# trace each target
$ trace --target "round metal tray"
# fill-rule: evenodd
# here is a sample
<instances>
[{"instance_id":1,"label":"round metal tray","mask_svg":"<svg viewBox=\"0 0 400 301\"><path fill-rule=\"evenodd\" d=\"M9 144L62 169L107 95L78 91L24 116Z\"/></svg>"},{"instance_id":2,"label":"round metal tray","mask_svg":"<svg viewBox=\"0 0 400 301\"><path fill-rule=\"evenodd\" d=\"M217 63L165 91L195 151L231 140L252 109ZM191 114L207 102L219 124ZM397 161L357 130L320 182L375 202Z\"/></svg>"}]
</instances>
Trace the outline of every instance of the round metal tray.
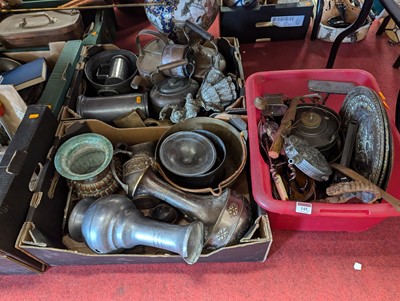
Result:
<instances>
[{"instance_id":1,"label":"round metal tray","mask_svg":"<svg viewBox=\"0 0 400 301\"><path fill-rule=\"evenodd\" d=\"M383 184L388 169L391 144L389 121L386 112L378 95L371 88L360 86L355 88L347 94L339 113L342 120L342 129L345 133L351 120L356 120L359 124L359 128L357 133L352 162L352 168L375 184L379 186Z\"/></svg>"}]
</instances>

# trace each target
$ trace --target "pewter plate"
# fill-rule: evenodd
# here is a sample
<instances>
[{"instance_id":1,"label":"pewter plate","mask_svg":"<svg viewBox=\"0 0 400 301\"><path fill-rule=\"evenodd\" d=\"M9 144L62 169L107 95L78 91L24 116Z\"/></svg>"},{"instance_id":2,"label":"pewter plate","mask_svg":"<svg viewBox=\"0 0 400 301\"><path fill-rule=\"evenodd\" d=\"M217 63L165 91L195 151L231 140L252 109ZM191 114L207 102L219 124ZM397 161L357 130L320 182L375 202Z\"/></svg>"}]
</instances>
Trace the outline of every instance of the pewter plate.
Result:
<instances>
[{"instance_id":1,"label":"pewter plate","mask_svg":"<svg viewBox=\"0 0 400 301\"><path fill-rule=\"evenodd\" d=\"M357 133L352 162L352 168L378 186L382 185L384 179L388 168L390 145L390 134L388 118L382 103L379 97L374 91L367 87L359 86L348 93L343 103L339 113L342 120L342 131L347 132L348 125L351 120L355 120L359 122L359 128Z\"/></svg>"}]
</instances>

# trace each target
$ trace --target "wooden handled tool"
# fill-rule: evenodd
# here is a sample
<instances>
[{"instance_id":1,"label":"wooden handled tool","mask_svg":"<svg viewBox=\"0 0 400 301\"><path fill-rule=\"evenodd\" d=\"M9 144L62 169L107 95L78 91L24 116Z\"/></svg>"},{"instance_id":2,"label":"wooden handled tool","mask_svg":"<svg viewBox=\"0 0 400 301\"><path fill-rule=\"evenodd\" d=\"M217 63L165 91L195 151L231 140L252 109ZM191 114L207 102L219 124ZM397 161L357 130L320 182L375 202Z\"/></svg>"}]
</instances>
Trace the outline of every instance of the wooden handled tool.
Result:
<instances>
[{"instance_id":1,"label":"wooden handled tool","mask_svg":"<svg viewBox=\"0 0 400 301\"><path fill-rule=\"evenodd\" d=\"M296 109L298 104L300 100L300 98L296 97L291 102L289 107L285 113L282 119L274 140L268 152L269 156L274 159L278 158L283 145L283 135L287 134L287 133L290 129L294 121L296 114Z\"/></svg>"}]
</instances>

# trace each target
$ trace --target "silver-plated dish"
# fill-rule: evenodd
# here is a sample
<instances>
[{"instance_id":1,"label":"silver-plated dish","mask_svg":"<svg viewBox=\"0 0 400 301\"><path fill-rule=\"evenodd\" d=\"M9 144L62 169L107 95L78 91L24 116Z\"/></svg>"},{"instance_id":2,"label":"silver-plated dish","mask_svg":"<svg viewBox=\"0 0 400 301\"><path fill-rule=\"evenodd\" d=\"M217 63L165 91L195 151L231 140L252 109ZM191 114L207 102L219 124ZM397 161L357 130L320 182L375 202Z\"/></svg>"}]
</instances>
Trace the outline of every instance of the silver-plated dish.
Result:
<instances>
[{"instance_id":1,"label":"silver-plated dish","mask_svg":"<svg viewBox=\"0 0 400 301\"><path fill-rule=\"evenodd\" d=\"M191 176L200 175L208 172L215 164L217 156L214 144L207 138L205 136L195 132L187 131L181 131L172 134L165 139L160 146L160 159L164 167L174 174L181 176Z\"/></svg>"},{"instance_id":2,"label":"silver-plated dish","mask_svg":"<svg viewBox=\"0 0 400 301\"><path fill-rule=\"evenodd\" d=\"M184 187L188 187L193 189L197 189L205 187L213 187L218 184L221 180L223 176L225 165L227 151L224 143L220 137L210 131L204 130L194 130L194 132L198 133L204 136L210 140L213 144L216 150L216 160L214 166L207 172L202 174L182 177L183 176L178 176L170 172L162 166L161 167L169 178L176 183Z\"/></svg>"},{"instance_id":3,"label":"silver-plated dish","mask_svg":"<svg viewBox=\"0 0 400 301\"><path fill-rule=\"evenodd\" d=\"M358 86L348 93L343 103L339 113L342 120L342 130L347 133L347 128L351 120L356 120L359 124L359 128L356 137L356 143L354 149L354 154L352 162L352 168L375 184L379 186L383 184L388 169L391 144L389 123L386 111L377 93L368 87Z\"/></svg>"}]
</instances>

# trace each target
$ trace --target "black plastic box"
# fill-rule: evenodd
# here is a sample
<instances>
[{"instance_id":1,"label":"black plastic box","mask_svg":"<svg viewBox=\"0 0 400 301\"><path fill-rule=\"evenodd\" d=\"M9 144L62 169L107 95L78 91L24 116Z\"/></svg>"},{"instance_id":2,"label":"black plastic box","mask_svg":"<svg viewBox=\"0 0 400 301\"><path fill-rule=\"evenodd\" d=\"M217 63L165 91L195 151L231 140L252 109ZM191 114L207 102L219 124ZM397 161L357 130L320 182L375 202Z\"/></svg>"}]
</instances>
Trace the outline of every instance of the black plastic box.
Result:
<instances>
[{"instance_id":1,"label":"black plastic box","mask_svg":"<svg viewBox=\"0 0 400 301\"><path fill-rule=\"evenodd\" d=\"M38 271L44 271L46 266L44 263L36 260L22 251L15 248L14 246L20 230L26 218L28 210L30 206L35 206L35 200L33 196L40 182L40 175L43 174L46 158L49 149L51 148L58 123L55 117L47 107L42 105L29 106L23 119L15 135L7 149L0 164L0 226L1 230L0 239L0 274L11 274L30 273L35 270Z\"/></svg>"},{"instance_id":2,"label":"black plastic box","mask_svg":"<svg viewBox=\"0 0 400 301\"><path fill-rule=\"evenodd\" d=\"M233 36L237 37L240 43L251 43L269 41L294 40L304 39L309 28L310 20L313 14L313 2L301 0L299 2L282 4L270 4L258 6L254 8L238 7L232 7L220 6L220 32L221 36Z\"/></svg>"}]
</instances>

